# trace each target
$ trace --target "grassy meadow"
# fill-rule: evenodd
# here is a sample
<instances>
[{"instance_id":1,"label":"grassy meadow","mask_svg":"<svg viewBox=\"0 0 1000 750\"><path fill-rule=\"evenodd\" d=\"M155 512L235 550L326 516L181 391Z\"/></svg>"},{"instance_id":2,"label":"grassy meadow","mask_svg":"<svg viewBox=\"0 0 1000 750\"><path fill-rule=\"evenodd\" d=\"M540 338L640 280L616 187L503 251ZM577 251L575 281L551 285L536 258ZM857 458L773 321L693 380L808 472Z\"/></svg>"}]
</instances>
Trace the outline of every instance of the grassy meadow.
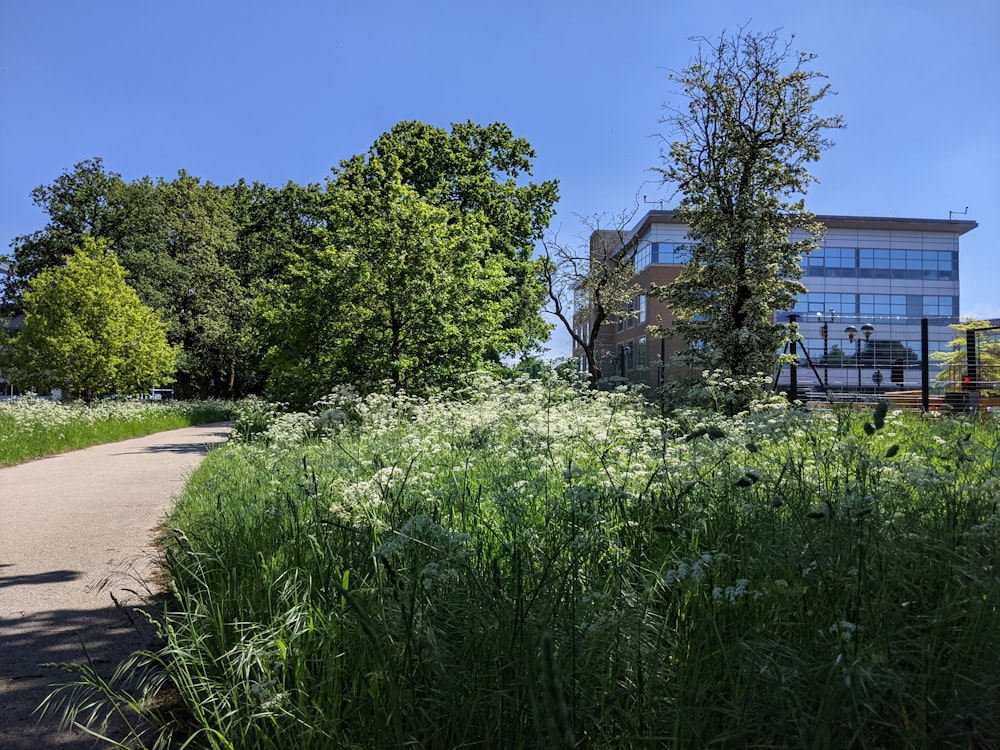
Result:
<instances>
[{"instance_id":1,"label":"grassy meadow","mask_svg":"<svg viewBox=\"0 0 1000 750\"><path fill-rule=\"evenodd\" d=\"M464 391L430 399L337 392L310 414L286 414L259 401L243 412L236 441L206 457L176 507L163 548L176 602L161 624L165 646L122 667L152 669L132 707L148 709L160 731L141 737L142 746L206 748L968 748L1000 745L1000 530L996 423L904 413L883 405L805 412L771 399L729 418L710 410L653 408L631 392L596 393L567 383L530 380L501 383L482 379ZM707 388L720 400L733 385L719 380Z\"/></svg>"},{"instance_id":2,"label":"grassy meadow","mask_svg":"<svg viewBox=\"0 0 1000 750\"><path fill-rule=\"evenodd\" d=\"M55 402L47 399L26 397L0 401L0 467L52 454L188 426L232 419L236 410L233 403L217 401L160 401L114 400L97 401L90 404Z\"/></svg>"}]
</instances>

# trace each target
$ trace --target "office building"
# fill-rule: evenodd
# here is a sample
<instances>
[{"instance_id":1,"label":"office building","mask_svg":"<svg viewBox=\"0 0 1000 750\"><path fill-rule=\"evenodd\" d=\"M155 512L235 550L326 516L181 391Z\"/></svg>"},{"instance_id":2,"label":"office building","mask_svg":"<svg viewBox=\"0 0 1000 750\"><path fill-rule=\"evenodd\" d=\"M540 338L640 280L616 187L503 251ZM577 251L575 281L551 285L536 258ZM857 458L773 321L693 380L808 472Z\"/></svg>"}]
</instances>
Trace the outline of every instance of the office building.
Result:
<instances>
[{"instance_id":1,"label":"office building","mask_svg":"<svg viewBox=\"0 0 1000 750\"><path fill-rule=\"evenodd\" d=\"M959 321L959 245L961 236L977 227L976 221L821 215L816 218L826 226L826 235L813 253L802 259L802 283L808 288L792 310L774 311L777 322L797 321L802 338L797 347L800 364L797 375L799 389L818 389L826 385L838 391L919 388L921 383L922 319L927 319L928 353L946 349L956 334L948 326ZM680 340L652 338L646 328L653 324L669 325L673 319L666 305L646 295L640 295L633 301L633 315L606 325L597 344L605 375L615 374L650 385L699 374L674 362L674 355L686 347ZM595 232L591 239L591 258L602 243L615 242L619 253L634 253L635 281L643 290L651 284L667 285L677 278L686 259L686 227L667 209L648 212L625 236L611 232ZM582 332L590 323L588 310L578 310L575 322ZM780 387L789 384L788 367L775 373ZM940 368L929 358L930 376L932 383ZM583 370L587 367L581 349L573 350Z\"/></svg>"}]
</instances>

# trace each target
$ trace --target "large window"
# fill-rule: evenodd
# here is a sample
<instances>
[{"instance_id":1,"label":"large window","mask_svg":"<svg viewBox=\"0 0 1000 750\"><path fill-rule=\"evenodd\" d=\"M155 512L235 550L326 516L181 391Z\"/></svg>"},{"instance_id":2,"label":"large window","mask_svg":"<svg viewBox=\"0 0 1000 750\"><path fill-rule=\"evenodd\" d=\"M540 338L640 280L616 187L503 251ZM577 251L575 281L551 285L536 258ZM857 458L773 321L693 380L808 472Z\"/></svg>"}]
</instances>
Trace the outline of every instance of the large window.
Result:
<instances>
[{"instance_id":1,"label":"large window","mask_svg":"<svg viewBox=\"0 0 1000 750\"><path fill-rule=\"evenodd\" d=\"M861 294L845 293L815 293L800 295L793 312L809 318L815 317L817 313L827 314L832 308L837 315L846 318L886 319L895 318L919 319L923 317L935 318L944 323L957 322L958 312L958 298L950 295Z\"/></svg>"},{"instance_id":2,"label":"large window","mask_svg":"<svg viewBox=\"0 0 1000 750\"><path fill-rule=\"evenodd\" d=\"M637 272L651 265L664 264L683 264L687 262L690 256L686 245L679 243L643 243L636 252L634 263Z\"/></svg>"},{"instance_id":3,"label":"large window","mask_svg":"<svg viewBox=\"0 0 1000 750\"><path fill-rule=\"evenodd\" d=\"M953 251L863 248L820 247L803 260L804 275L816 277L930 280L953 280L958 278L958 253Z\"/></svg>"},{"instance_id":4,"label":"large window","mask_svg":"<svg viewBox=\"0 0 1000 750\"><path fill-rule=\"evenodd\" d=\"M679 243L655 243L652 245L653 259L653 263L666 264L684 264L688 262L690 255L686 245Z\"/></svg>"},{"instance_id":5,"label":"large window","mask_svg":"<svg viewBox=\"0 0 1000 750\"><path fill-rule=\"evenodd\" d=\"M649 266L651 262L651 244L643 242L639 247L634 258L634 267L637 272Z\"/></svg>"},{"instance_id":6,"label":"large window","mask_svg":"<svg viewBox=\"0 0 1000 750\"><path fill-rule=\"evenodd\" d=\"M950 296L923 296L923 316L930 317L958 318L958 298Z\"/></svg>"},{"instance_id":7,"label":"large window","mask_svg":"<svg viewBox=\"0 0 1000 750\"><path fill-rule=\"evenodd\" d=\"M857 316L857 294L823 293L808 293L799 297L799 301L794 311L801 315L806 315L813 317L818 313L826 314L830 309L834 309L838 315Z\"/></svg>"}]
</instances>

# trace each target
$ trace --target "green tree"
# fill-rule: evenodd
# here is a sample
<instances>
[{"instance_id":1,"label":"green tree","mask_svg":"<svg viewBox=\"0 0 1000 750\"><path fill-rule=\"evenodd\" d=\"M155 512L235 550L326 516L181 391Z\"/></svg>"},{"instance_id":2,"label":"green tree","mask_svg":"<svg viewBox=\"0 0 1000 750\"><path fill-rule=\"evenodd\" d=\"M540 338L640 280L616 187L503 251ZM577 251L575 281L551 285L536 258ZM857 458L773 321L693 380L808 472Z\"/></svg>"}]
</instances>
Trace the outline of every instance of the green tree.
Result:
<instances>
[{"instance_id":1,"label":"green tree","mask_svg":"<svg viewBox=\"0 0 1000 750\"><path fill-rule=\"evenodd\" d=\"M492 303L502 308L502 318L490 338L493 349L487 353L488 360L499 361L506 355L536 351L552 329L540 314L547 294L539 278L542 262L534 257L535 243L541 239L553 215L558 196L558 182L548 181L539 184L522 179L530 174L535 154L527 140L514 137L509 127L499 122L484 126L470 122L453 124L450 132L424 123L411 121L399 123L376 140L367 155L359 155L342 163L335 179L339 185L357 187L371 180L380 181L381 162L395 158L400 179L426 201L447 211L453 221L460 221L463 215L479 213L489 226L489 251L503 267L508 281L496 290Z\"/></svg>"},{"instance_id":2,"label":"green tree","mask_svg":"<svg viewBox=\"0 0 1000 750\"><path fill-rule=\"evenodd\" d=\"M666 182L674 184L682 196L676 213L689 226L689 260L675 283L649 291L670 305L676 322L661 334L678 334L691 345L691 360L742 377L770 371L788 332L773 314L790 308L804 288L799 282L801 257L811 251L823 234L823 227L805 207L802 197L813 179L807 168L830 144L823 132L843 127L840 116L820 117L813 108L831 92L828 84L813 85L826 77L805 67L815 58L810 53L791 54L790 43L780 43L776 34L740 33L698 40L698 54L690 66L670 78L681 86L688 107L671 110L663 122L673 127L676 137L664 155L665 166L659 170Z\"/></svg>"},{"instance_id":3,"label":"green tree","mask_svg":"<svg viewBox=\"0 0 1000 750\"><path fill-rule=\"evenodd\" d=\"M973 330L988 329L992 327L990 321L968 318L948 327L959 333L949 344L950 350L932 352L930 357L941 364L942 368L936 379L947 388L961 390L961 383L968 371L966 331ZM1000 382L1000 338L996 335L998 331L991 331L991 335L978 336L975 349L978 362L977 380L981 391L989 396L998 392L999 388L983 387L985 382L991 386Z\"/></svg>"},{"instance_id":4,"label":"green tree","mask_svg":"<svg viewBox=\"0 0 1000 750\"><path fill-rule=\"evenodd\" d=\"M21 312L23 293L29 282L44 270L61 266L88 233L102 238L116 254L143 303L155 308L167 325L170 342L183 346L178 365L178 390L185 395L235 396L261 389L263 378L259 367L262 354L253 324L257 317L255 283L257 264L243 252L250 246L240 242L243 215L234 209L234 191L201 181L181 170L175 180L144 178L130 182L105 169L100 158L79 163L52 183L32 191L33 202L49 215L45 229L14 239L11 260L12 278L3 303L8 316Z\"/></svg>"},{"instance_id":5,"label":"green tree","mask_svg":"<svg viewBox=\"0 0 1000 750\"><path fill-rule=\"evenodd\" d=\"M8 314L20 312L22 295L31 279L43 270L60 265L80 246L83 235L87 234L108 239L113 243L118 234L126 184L118 174L105 171L101 158L96 158L77 163L71 171L65 172L50 184L37 187L31 192L31 201L49 217L45 228L31 234L15 237L11 244L13 253L8 256L11 276L1 303Z\"/></svg>"},{"instance_id":6,"label":"green tree","mask_svg":"<svg viewBox=\"0 0 1000 750\"><path fill-rule=\"evenodd\" d=\"M259 183L250 184L242 181L227 189L237 229L236 250L231 262L241 275L243 287L253 298L252 311L242 330L245 346L245 383L251 374L255 374L254 389L263 391L268 377L268 369L264 363L269 341L269 307L285 305L288 287L312 283L311 279L301 279L292 271L309 265L312 259L320 257L325 246L323 231L328 226L327 196L320 185L301 186L291 182L278 189ZM276 331L282 348L289 349L288 330ZM305 289L296 289L295 294L304 293Z\"/></svg>"},{"instance_id":7,"label":"green tree","mask_svg":"<svg viewBox=\"0 0 1000 750\"><path fill-rule=\"evenodd\" d=\"M143 301L158 310L167 325L170 340L183 346L178 363L178 386L184 395L237 397L260 386L259 350L255 345L253 323L257 311L252 283L252 274L238 240L240 227L233 208L231 191L200 180L182 170L173 181L146 178L129 184L127 213L121 220L121 231L113 246Z\"/></svg>"},{"instance_id":8,"label":"green tree","mask_svg":"<svg viewBox=\"0 0 1000 750\"><path fill-rule=\"evenodd\" d=\"M261 183L250 183L240 180L237 184L226 188L237 233L234 266L241 269L253 289L258 292L266 289L279 280L288 267L298 258L323 247L323 239L320 231L328 226L327 197L321 185L315 184L303 186L290 182L278 189Z\"/></svg>"},{"instance_id":9,"label":"green tree","mask_svg":"<svg viewBox=\"0 0 1000 750\"><path fill-rule=\"evenodd\" d=\"M482 366L494 349L505 309L496 299L508 280L502 263L490 251L490 224L480 212L455 214L422 198L401 177L398 158L389 157L373 161L365 184L332 182L328 190L327 227L316 230L324 240L322 248L304 248L304 254L290 267L286 282L272 291L268 316L272 345L267 360L270 370L269 390L277 397L301 404L319 399L339 383L352 382L369 391L387 380L396 388L417 391L447 383L456 375Z\"/></svg>"},{"instance_id":10,"label":"green tree","mask_svg":"<svg viewBox=\"0 0 1000 750\"><path fill-rule=\"evenodd\" d=\"M84 234L81 246L67 258L65 266L46 269L34 276L23 293L24 329L9 339L0 356L0 366L20 386L43 391L59 388L67 394L89 400L105 394L140 394L157 385L172 382L178 351L168 343L164 324L153 310L142 304L137 293L126 282L127 274L105 243Z\"/></svg>"}]
</instances>

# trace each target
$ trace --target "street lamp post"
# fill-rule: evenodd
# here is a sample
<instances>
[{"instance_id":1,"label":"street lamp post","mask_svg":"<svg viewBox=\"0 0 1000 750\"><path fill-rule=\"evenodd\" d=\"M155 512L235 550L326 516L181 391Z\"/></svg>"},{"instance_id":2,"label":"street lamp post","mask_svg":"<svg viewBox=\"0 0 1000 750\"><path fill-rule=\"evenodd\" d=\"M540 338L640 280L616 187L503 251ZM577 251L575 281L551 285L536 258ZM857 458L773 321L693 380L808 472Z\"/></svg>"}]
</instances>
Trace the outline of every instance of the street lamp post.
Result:
<instances>
[{"instance_id":1,"label":"street lamp post","mask_svg":"<svg viewBox=\"0 0 1000 750\"><path fill-rule=\"evenodd\" d=\"M856 344L856 361L858 385L858 389L859 395L861 390L861 362L860 358L861 352L861 337L858 330L854 325L845 327L845 332L851 342ZM861 326L860 331L867 343L875 332L874 326L866 323Z\"/></svg>"},{"instance_id":2,"label":"street lamp post","mask_svg":"<svg viewBox=\"0 0 1000 750\"><path fill-rule=\"evenodd\" d=\"M824 387L829 390L828 371L828 350L829 324L835 322L835 310L830 307L828 320L823 317L823 313L817 312L817 319L820 324L820 330L823 341L823 355L824 373L823 377L824 383Z\"/></svg>"}]
</instances>

